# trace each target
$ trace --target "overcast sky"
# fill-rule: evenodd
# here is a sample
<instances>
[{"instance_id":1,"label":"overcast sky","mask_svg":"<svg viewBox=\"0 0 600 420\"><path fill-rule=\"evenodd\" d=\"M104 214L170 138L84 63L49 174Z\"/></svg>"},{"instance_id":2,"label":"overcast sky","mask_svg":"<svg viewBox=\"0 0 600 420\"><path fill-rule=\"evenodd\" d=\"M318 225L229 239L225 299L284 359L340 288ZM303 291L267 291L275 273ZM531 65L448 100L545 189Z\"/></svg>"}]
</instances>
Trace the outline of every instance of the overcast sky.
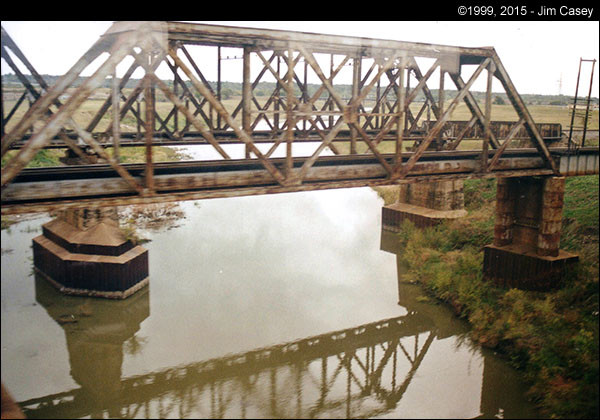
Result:
<instances>
[{"instance_id":1,"label":"overcast sky","mask_svg":"<svg viewBox=\"0 0 600 420\"><path fill-rule=\"evenodd\" d=\"M446 21L437 22L397 21L207 21L202 23L275 29L419 42L468 47L494 46L518 91L522 94L530 93L574 95L580 57L587 59L598 59L599 43L599 21L582 21L481 22L471 21L456 22ZM40 22L3 21L2 25L37 70L41 74L63 75L113 23L94 21ZM589 88L591 62L582 68L579 96L586 96ZM598 64L597 62L591 96L598 97ZM2 60L2 74L11 71ZM562 78L562 87L558 84Z\"/></svg>"}]
</instances>

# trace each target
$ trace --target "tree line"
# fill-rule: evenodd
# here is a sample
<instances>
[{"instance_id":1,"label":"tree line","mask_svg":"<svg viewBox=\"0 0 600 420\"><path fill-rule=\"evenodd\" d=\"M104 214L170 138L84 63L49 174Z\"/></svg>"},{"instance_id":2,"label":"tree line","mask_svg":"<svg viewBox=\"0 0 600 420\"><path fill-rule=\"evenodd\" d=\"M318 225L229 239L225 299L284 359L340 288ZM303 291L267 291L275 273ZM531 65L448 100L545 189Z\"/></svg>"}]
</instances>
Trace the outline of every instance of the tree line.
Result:
<instances>
[{"instance_id":1,"label":"tree line","mask_svg":"<svg viewBox=\"0 0 600 420\"><path fill-rule=\"evenodd\" d=\"M573 96L557 95L523 94L521 96L527 105L551 105L566 106L573 103ZM221 99L227 99L242 95L242 82L222 81L220 89ZM269 97L276 88L276 82L259 82L253 90L254 97ZM352 98L352 84L338 84L333 86L337 94L346 100ZM7 88L14 83L21 87L21 82L15 74L10 73L1 76L3 88ZM494 92L493 97L493 104L505 104L510 103L505 93L498 93ZM321 85L308 83L307 90L309 98L319 89ZM47 84L52 86L61 76L42 75ZM457 90L445 89L443 94L448 102L455 97ZM472 95L479 102L485 101L485 92L471 91ZM131 79L126 83L125 88L132 88L137 85L140 79ZM424 92L420 91L414 102L424 102L426 98ZM372 89L366 99L375 100L377 96L376 89ZM395 100L396 94L394 89L389 89L388 100ZM299 97L302 93L298 85L294 84L294 96ZM111 88L111 79L105 79L101 87L106 88ZM80 77L74 82L73 87L79 86L87 78ZM438 101L438 89L430 89L433 99ZM37 83L31 75L26 75L29 82L36 87ZM208 82L215 93L217 92L217 82ZM281 88L279 92L280 97L286 97L286 90ZM321 99L326 99L330 94L325 90L321 95ZM172 88L173 80L164 80L165 84ZM598 98L594 97L590 99L593 104L598 104ZM186 85L194 92L191 82L186 80ZM380 88L380 93L383 94L385 86ZM578 102L587 98L579 97Z\"/></svg>"}]
</instances>

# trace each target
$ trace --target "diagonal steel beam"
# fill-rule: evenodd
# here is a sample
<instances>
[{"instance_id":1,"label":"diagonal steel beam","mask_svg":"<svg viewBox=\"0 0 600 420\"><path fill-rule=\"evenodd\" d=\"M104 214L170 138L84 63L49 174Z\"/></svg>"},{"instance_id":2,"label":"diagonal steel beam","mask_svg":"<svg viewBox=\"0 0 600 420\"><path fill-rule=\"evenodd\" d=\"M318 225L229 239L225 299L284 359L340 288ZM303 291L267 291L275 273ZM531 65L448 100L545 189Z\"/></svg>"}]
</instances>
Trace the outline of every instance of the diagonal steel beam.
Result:
<instances>
[{"instance_id":1,"label":"diagonal steel beam","mask_svg":"<svg viewBox=\"0 0 600 420\"><path fill-rule=\"evenodd\" d=\"M450 141L452 142L447 143L445 150L455 150L463 139L467 132L474 127L477 121L477 117L476 116L472 116L471 118L454 140Z\"/></svg>"},{"instance_id":2,"label":"diagonal steel beam","mask_svg":"<svg viewBox=\"0 0 600 420\"><path fill-rule=\"evenodd\" d=\"M492 57L494 63L496 67L496 76L502 84L508 97L520 118L524 119L526 129L530 135L536 148L537 148L545 162L553 171L558 176L559 170L541 136L534 121L517 91L500 59L494 49Z\"/></svg>"},{"instance_id":3,"label":"diagonal steel beam","mask_svg":"<svg viewBox=\"0 0 600 420\"><path fill-rule=\"evenodd\" d=\"M401 167L397 173L392 179L404 178L408 174L427 149L429 145L441 130L447 121L449 120L452 113L460 101L467 95L468 91L477 78L488 65L491 61L491 59L487 57L479 66L468 81L459 92L441 117L436 123L430 132L425 138L415 153L411 157L406 164Z\"/></svg>"},{"instance_id":4,"label":"diagonal steel beam","mask_svg":"<svg viewBox=\"0 0 600 420\"><path fill-rule=\"evenodd\" d=\"M490 144L495 148L500 147L499 143L494 133L490 129L486 130L485 116L479 107L475 99L469 91L467 93L464 99L467 106L471 112L476 118L476 122L481 126L484 131L485 135L489 135L490 140ZM450 74L451 79L456 85L457 89L462 90L465 85L465 82L459 74Z\"/></svg>"},{"instance_id":5,"label":"diagonal steel beam","mask_svg":"<svg viewBox=\"0 0 600 420\"><path fill-rule=\"evenodd\" d=\"M131 188L139 193L143 193L143 188L136 180L117 160L110 156L108 154L104 148L96 141L90 133L83 129L70 118L68 119L67 124L71 125L78 135L85 142L102 158L106 160L113 169L128 183Z\"/></svg>"},{"instance_id":6,"label":"diagonal steel beam","mask_svg":"<svg viewBox=\"0 0 600 420\"><path fill-rule=\"evenodd\" d=\"M108 97L102 105L92 120L87 126L86 131L91 132L93 131L111 105L111 97ZM129 80L134 71L140 66L135 62L128 68L128 69L121 79L118 88L120 93Z\"/></svg>"},{"instance_id":7,"label":"diagonal steel beam","mask_svg":"<svg viewBox=\"0 0 600 420\"><path fill-rule=\"evenodd\" d=\"M331 97L341 111L345 112L348 106L339 95L335 90L329 79L324 74L315 58L312 53L301 45L294 45L294 47L305 59L309 64L313 70L317 75L325 88L329 93Z\"/></svg>"},{"instance_id":8,"label":"diagonal steel beam","mask_svg":"<svg viewBox=\"0 0 600 420\"><path fill-rule=\"evenodd\" d=\"M422 74L419 66L414 57L413 56L410 65L414 73L416 78L419 82L415 90L419 87L424 78L425 83L422 85L422 89L427 99L431 104L431 107L437 120L440 116L440 111L434 98L426 83L435 69L436 68L441 65L441 60L437 59L432 66L425 75Z\"/></svg>"},{"instance_id":9,"label":"diagonal steel beam","mask_svg":"<svg viewBox=\"0 0 600 420\"><path fill-rule=\"evenodd\" d=\"M2 45L2 56L13 70L23 85L26 89L22 97L24 98L28 91L37 101L40 97L40 94L31 84L16 65L6 51L4 45ZM13 42L10 47L13 51L32 74L42 89L48 91L48 86L45 81L37 72L33 66L29 62L24 55ZM92 163L90 156L83 152L77 143L69 138L64 132L64 130L60 130L59 135L66 145L82 159L86 162ZM54 103L58 107L63 106L57 98ZM45 115L52 116L53 112L48 108ZM13 109L14 112L20 103L19 101ZM12 112L10 113L7 119L8 120L12 114Z\"/></svg>"},{"instance_id":10,"label":"diagonal steel beam","mask_svg":"<svg viewBox=\"0 0 600 420\"><path fill-rule=\"evenodd\" d=\"M394 65L395 57L391 57L385 64L381 66L377 74L371 82L361 92L357 97L352 99L350 103L346 105L325 76L322 71L311 52L299 45L295 46L311 66L333 98L336 103L343 113L342 119L350 126L355 128L361 135L365 142L387 171L391 174L391 169L383 157L379 153L368 135L356 121L356 116L354 111L367 95L384 73L390 69Z\"/></svg>"},{"instance_id":11,"label":"diagonal steel beam","mask_svg":"<svg viewBox=\"0 0 600 420\"><path fill-rule=\"evenodd\" d=\"M512 127L505 140L501 147L496 150L495 154L489 163L487 167L486 171L491 171L495 167L501 156L508 147L513 138L525 123L524 119L520 119L519 122Z\"/></svg>"},{"instance_id":12,"label":"diagonal steel beam","mask_svg":"<svg viewBox=\"0 0 600 420\"><path fill-rule=\"evenodd\" d=\"M111 48L115 47L117 38L113 37L104 37L99 40L77 61L75 65L50 88L26 113L16 126L9 132L2 137L2 143L1 148L3 157L14 141L21 138L33 125L33 124L41 119L48 109L58 98L79 76L83 70L99 56L104 52Z\"/></svg>"},{"instance_id":13,"label":"diagonal steel beam","mask_svg":"<svg viewBox=\"0 0 600 420\"><path fill-rule=\"evenodd\" d=\"M3 169L1 181L2 188L7 184L24 168L40 149L50 142L50 139L58 133L76 110L114 69L115 65L121 61L131 50L137 41L137 36L132 36L129 32L117 36L107 59L96 71L92 76L88 78L54 115L50 118L43 128L28 140L26 144L12 160ZM68 77L66 76L60 81L48 92L37 101L38 106L30 109L30 113L21 122L26 121L7 135L10 141L16 133L24 134L23 128L27 129L38 119L42 116L62 91L58 91L57 86L62 86L66 80L77 77L79 73L75 75L68 73ZM78 64L88 61L81 59ZM83 57L89 57L90 52ZM36 114L38 118L32 119ZM76 65L75 70L80 68Z\"/></svg>"},{"instance_id":14,"label":"diagonal steel beam","mask_svg":"<svg viewBox=\"0 0 600 420\"><path fill-rule=\"evenodd\" d=\"M252 137L238 126L233 120L231 116L222 105L212 94L209 89L200 82L186 65L182 61L172 49L169 49L168 53L180 69L185 73L199 93L204 96L236 134L250 149L254 153L265 168L281 185L285 185L285 178L282 174L260 151L255 145Z\"/></svg>"}]
</instances>

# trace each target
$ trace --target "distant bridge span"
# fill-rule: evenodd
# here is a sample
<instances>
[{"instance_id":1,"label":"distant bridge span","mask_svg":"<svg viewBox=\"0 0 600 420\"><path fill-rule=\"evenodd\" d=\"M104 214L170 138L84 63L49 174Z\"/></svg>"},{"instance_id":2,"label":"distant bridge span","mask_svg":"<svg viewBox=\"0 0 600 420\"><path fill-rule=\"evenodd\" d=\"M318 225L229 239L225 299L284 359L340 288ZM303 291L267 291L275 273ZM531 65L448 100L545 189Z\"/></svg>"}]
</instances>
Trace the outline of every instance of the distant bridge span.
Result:
<instances>
[{"instance_id":1,"label":"distant bridge span","mask_svg":"<svg viewBox=\"0 0 600 420\"><path fill-rule=\"evenodd\" d=\"M564 176L598 174L598 148L556 148L549 145L562 137L560 125L535 123L493 47L469 48L353 37L173 22L116 22L52 87L48 85L2 28L2 56L23 83L22 94L12 102L3 99L2 126L2 214L97 205L119 205L347 187L384 185L450 179L551 175ZM203 160L168 163L155 161L153 146L202 146L213 154ZM48 168L25 168L41 149L67 147L77 165ZM492 81L499 80L515 112L515 122L492 120ZM226 53L235 55L242 91L241 98L226 98L222 77ZM118 158L120 147L145 146L145 163L124 165ZM472 89L479 76L487 74L484 98L478 100ZM470 115L467 121L451 121L452 114L463 101ZM93 63L97 70L79 85L80 74ZM96 105L91 115L80 112L91 97ZM463 140L478 139L467 152L458 149ZM296 145L313 145L309 154L298 155ZM243 156L235 156L230 146L236 143L243 145ZM25 113L18 111L27 97L35 99ZM205 74L216 75L217 82L209 82ZM457 90L444 89L449 80ZM19 68L28 68L29 79ZM172 75L169 81L162 74L166 72Z\"/></svg>"}]
</instances>

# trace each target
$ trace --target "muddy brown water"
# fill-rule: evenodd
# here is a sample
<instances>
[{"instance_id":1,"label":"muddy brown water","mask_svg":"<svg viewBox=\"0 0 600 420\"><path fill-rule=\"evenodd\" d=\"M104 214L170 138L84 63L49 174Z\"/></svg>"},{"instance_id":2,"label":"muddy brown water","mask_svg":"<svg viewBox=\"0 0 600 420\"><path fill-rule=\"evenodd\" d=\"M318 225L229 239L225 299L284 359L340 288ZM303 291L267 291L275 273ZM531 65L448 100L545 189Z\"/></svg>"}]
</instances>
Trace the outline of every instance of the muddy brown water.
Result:
<instances>
[{"instance_id":1,"label":"muddy brown water","mask_svg":"<svg viewBox=\"0 0 600 420\"><path fill-rule=\"evenodd\" d=\"M221 199L179 203L182 218L156 229L142 231L150 257L150 286L122 302L62 295L33 273L31 243L49 217L44 214L2 230L2 281L1 288L2 380L30 418L274 418L537 418L537 412L527 400L521 376L496 355L474 344L468 337L468 327L443 306L426 300L419 286L404 282L393 236L381 231L381 199L369 188Z\"/></svg>"}]
</instances>

